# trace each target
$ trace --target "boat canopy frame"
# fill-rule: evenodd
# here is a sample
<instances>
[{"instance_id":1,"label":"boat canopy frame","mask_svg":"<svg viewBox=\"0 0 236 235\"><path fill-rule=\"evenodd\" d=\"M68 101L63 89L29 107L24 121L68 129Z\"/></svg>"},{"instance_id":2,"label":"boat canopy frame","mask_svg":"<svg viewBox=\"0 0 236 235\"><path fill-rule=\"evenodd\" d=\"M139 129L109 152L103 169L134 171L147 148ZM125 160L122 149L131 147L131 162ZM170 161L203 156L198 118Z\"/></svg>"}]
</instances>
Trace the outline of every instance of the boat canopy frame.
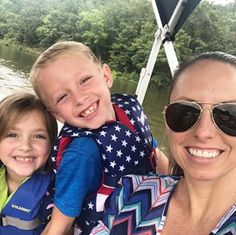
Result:
<instances>
[{"instance_id":1,"label":"boat canopy frame","mask_svg":"<svg viewBox=\"0 0 236 235\"><path fill-rule=\"evenodd\" d=\"M139 102L142 104L144 100L145 96L151 77L157 58L162 45L163 45L168 64L171 72L172 77L178 67L179 63L176 55L173 43L174 37L183 24L191 13L201 0L151 0L152 6L155 16L157 24L157 29L154 36L154 40L149 57L146 67L141 69L139 80L135 93Z\"/></svg>"}]
</instances>

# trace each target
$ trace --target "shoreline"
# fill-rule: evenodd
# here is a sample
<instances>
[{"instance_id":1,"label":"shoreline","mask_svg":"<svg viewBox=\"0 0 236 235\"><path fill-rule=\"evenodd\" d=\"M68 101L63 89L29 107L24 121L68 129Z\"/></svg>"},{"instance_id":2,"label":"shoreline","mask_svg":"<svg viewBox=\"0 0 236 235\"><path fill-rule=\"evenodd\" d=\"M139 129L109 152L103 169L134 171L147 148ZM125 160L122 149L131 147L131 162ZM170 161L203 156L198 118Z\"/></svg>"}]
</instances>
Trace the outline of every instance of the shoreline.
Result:
<instances>
[{"instance_id":1,"label":"shoreline","mask_svg":"<svg viewBox=\"0 0 236 235\"><path fill-rule=\"evenodd\" d=\"M30 47L23 44L17 44L13 42L8 41L0 39L0 47L1 45L9 47L13 47L19 50L21 50L32 54L39 55L43 50L44 52L45 48L35 47Z\"/></svg>"}]
</instances>

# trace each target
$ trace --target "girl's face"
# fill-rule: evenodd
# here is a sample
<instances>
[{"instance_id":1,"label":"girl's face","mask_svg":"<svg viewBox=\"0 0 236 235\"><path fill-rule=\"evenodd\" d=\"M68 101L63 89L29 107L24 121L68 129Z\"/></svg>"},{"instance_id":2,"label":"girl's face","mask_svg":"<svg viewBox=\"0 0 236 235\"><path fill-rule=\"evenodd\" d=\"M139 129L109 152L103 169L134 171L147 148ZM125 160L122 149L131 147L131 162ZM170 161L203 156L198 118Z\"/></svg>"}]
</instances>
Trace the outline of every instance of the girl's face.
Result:
<instances>
[{"instance_id":1,"label":"girl's face","mask_svg":"<svg viewBox=\"0 0 236 235\"><path fill-rule=\"evenodd\" d=\"M50 142L48 133L46 127L46 125L40 112L36 110L25 114L22 118L18 120L13 128L4 136L0 142L0 159L7 168L7 173L13 177L18 177L19 179L23 179L31 175L45 164L49 156L50 150Z\"/></svg>"},{"instance_id":2,"label":"girl's face","mask_svg":"<svg viewBox=\"0 0 236 235\"><path fill-rule=\"evenodd\" d=\"M167 132L169 140L171 152L179 166L183 169L185 175L196 179L207 180L217 179L218 178L229 173L233 173L236 177L236 138L223 133L216 127L211 118L211 109L214 104L225 102L236 103L236 69L231 65L219 62L209 60L199 62L191 66L180 75L170 97L170 102L187 101L193 101L202 104L203 111L200 119L194 127L183 132L173 132L167 127Z\"/></svg>"}]
</instances>

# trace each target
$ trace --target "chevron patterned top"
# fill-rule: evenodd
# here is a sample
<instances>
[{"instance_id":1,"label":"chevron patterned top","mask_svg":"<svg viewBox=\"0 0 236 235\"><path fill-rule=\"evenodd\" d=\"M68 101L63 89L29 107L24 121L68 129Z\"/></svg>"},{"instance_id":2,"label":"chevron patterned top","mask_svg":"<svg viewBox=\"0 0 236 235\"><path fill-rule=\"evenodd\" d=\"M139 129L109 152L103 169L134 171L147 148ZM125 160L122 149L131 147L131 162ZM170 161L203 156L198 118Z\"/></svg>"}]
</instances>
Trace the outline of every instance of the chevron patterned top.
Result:
<instances>
[{"instance_id":1,"label":"chevron patterned top","mask_svg":"<svg viewBox=\"0 0 236 235\"><path fill-rule=\"evenodd\" d=\"M93 235L155 235L160 235L165 222L169 203L171 196L175 190L180 178L175 176L155 176L157 175L141 176L129 175L122 178L121 187L116 189L105 205L109 205L105 210L103 222L101 220L98 226L95 227L91 233ZM209 235L236 235L236 205L233 205L232 207L225 215Z\"/></svg>"}]
</instances>

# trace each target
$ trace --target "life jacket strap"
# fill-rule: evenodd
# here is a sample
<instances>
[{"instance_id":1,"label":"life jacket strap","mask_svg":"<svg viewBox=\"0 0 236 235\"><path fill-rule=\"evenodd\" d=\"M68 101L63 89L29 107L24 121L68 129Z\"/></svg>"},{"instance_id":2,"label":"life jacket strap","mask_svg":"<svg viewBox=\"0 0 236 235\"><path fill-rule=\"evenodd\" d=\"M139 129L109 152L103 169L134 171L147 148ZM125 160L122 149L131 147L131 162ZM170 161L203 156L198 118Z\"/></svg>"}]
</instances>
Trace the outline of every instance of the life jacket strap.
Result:
<instances>
[{"instance_id":1,"label":"life jacket strap","mask_svg":"<svg viewBox=\"0 0 236 235\"><path fill-rule=\"evenodd\" d=\"M2 215L0 217L0 226L14 226L20 229L26 230L30 230L34 229L39 226L40 222L41 221L37 218L33 220L30 221L22 220L18 218L10 216L6 216Z\"/></svg>"}]
</instances>

